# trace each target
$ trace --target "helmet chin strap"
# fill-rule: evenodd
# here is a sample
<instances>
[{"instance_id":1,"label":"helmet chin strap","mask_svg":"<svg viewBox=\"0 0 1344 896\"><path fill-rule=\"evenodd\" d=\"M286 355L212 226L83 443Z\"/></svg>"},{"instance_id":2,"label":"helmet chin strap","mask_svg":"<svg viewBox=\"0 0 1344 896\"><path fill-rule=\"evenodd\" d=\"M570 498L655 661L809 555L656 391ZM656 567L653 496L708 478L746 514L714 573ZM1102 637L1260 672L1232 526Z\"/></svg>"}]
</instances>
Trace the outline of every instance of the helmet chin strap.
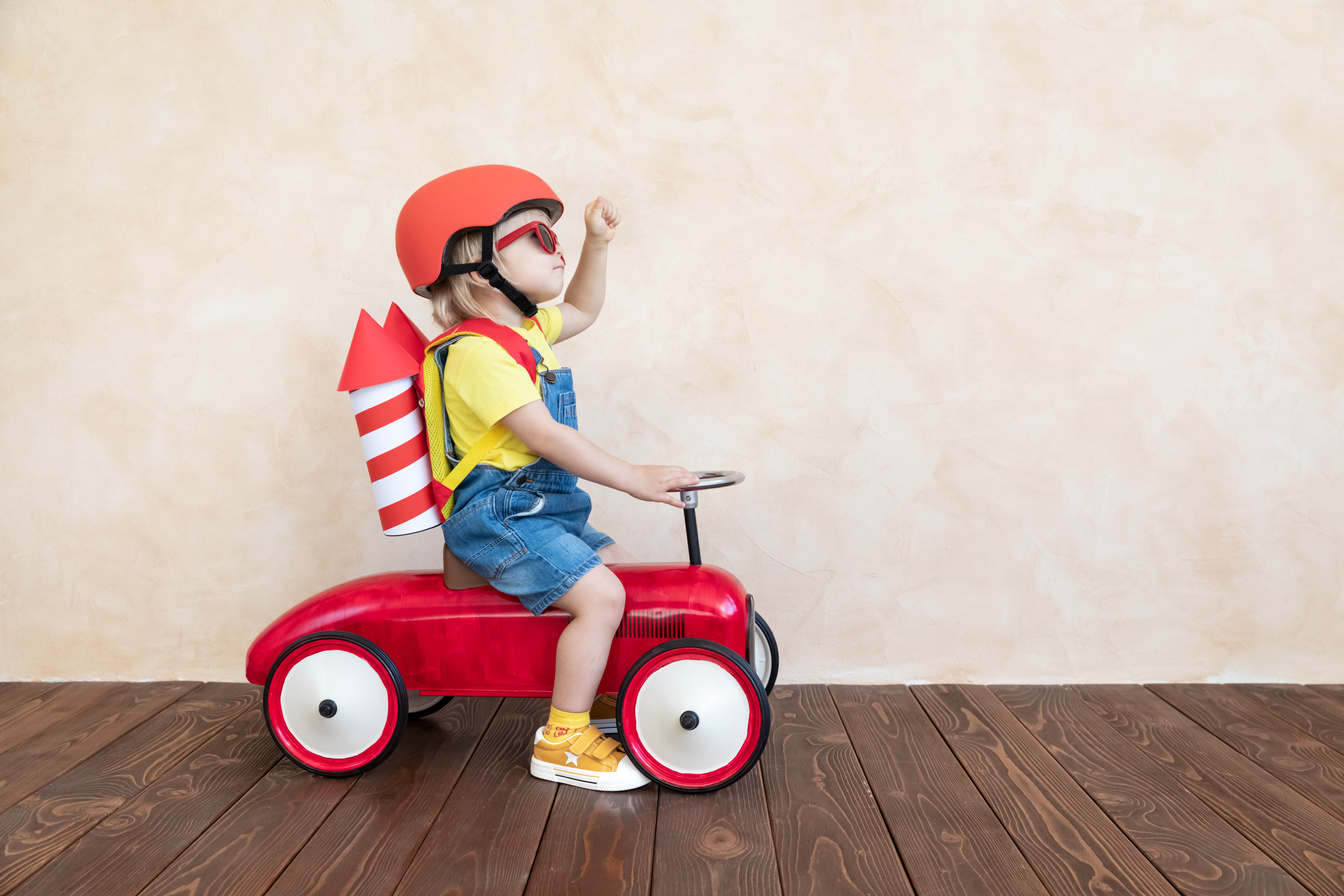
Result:
<instances>
[{"instance_id":1,"label":"helmet chin strap","mask_svg":"<svg viewBox=\"0 0 1344 896\"><path fill-rule=\"evenodd\" d=\"M499 291L512 302L525 317L534 317L539 309L531 300L505 279L492 260L493 248L493 227L484 231L482 238L482 258L481 262L456 265L444 264L441 270L441 277L469 273L477 273L493 288Z\"/></svg>"},{"instance_id":2,"label":"helmet chin strap","mask_svg":"<svg viewBox=\"0 0 1344 896\"><path fill-rule=\"evenodd\" d=\"M491 286L505 295L525 317L534 317L539 308L504 278L492 260L493 227L482 234L482 261L475 269Z\"/></svg>"}]
</instances>

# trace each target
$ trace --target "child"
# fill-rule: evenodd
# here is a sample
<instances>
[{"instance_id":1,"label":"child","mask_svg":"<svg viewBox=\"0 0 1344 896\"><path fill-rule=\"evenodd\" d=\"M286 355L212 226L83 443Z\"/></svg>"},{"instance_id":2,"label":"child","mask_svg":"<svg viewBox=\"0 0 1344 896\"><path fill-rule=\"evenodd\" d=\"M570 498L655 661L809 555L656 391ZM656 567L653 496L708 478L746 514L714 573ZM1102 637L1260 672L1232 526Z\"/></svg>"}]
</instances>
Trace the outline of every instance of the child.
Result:
<instances>
[{"instance_id":1,"label":"child","mask_svg":"<svg viewBox=\"0 0 1344 896\"><path fill-rule=\"evenodd\" d=\"M604 563L630 561L634 557L587 523L592 501L576 484L580 478L618 489L644 500L682 506L673 490L696 483L696 476L679 466L635 466L608 454L577 432L571 374L557 362L550 346L578 334L594 323L604 304L607 251L621 217L613 203L600 197L585 208L585 240L563 304L537 308L562 293L567 262L551 229L564 207L543 180L521 169L494 165L458 170L428 183L409 199L397 223L397 253L412 289L432 300L435 321L446 328L471 320L462 330L496 335L461 335L451 330L430 345L426 359L427 383L442 379L442 411L448 419L448 440L430 448L457 462L474 446L486 453L448 497L447 482L435 483L446 517L442 530L450 551L499 590L514 595L535 615L554 605L572 616L556 647L556 670L549 721L536 735L531 763L533 776L596 790L625 790L648 783L619 745L591 723L593 715L613 716L610 698L595 703L595 693L624 610L624 587ZM426 417L435 417L439 396L426 394Z\"/></svg>"}]
</instances>

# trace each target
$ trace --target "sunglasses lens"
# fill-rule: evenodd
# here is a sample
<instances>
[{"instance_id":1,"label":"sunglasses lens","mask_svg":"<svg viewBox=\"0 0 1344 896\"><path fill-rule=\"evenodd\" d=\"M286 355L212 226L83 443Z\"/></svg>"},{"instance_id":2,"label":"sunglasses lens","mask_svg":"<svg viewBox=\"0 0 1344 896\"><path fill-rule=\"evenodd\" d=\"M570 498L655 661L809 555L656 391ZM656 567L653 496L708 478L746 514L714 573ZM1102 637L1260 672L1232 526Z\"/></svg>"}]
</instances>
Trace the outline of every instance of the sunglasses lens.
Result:
<instances>
[{"instance_id":1,"label":"sunglasses lens","mask_svg":"<svg viewBox=\"0 0 1344 896\"><path fill-rule=\"evenodd\" d=\"M556 240L553 233L549 228L542 224L538 224L535 231L537 238L539 242L546 252L553 254L556 250Z\"/></svg>"}]
</instances>

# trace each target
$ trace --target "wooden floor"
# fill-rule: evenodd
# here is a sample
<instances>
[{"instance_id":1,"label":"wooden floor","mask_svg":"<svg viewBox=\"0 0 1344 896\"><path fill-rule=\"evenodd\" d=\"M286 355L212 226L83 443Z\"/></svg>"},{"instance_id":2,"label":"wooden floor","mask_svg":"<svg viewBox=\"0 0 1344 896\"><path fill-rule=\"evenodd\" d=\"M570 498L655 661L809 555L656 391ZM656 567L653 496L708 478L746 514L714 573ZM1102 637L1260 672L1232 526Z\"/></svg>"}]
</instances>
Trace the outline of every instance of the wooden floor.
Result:
<instances>
[{"instance_id":1,"label":"wooden floor","mask_svg":"<svg viewBox=\"0 0 1344 896\"><path fill-rule=\"evenodd\" d=\"M540 701L461 698L432 718L412 723L391 759L358 779L322 779L284 761L265 728L255 686L177 683L0 683L0 894L441 894L909 894L1344 894L1344 686L1194 685L1042 687L1038 686L778 687L772 698L774 724L767 752L751 775L717 793L690 795L649 787L622 794L598 794L541 782L527 775L525 746L544 712Z\"/></svg>"}]
</instances>

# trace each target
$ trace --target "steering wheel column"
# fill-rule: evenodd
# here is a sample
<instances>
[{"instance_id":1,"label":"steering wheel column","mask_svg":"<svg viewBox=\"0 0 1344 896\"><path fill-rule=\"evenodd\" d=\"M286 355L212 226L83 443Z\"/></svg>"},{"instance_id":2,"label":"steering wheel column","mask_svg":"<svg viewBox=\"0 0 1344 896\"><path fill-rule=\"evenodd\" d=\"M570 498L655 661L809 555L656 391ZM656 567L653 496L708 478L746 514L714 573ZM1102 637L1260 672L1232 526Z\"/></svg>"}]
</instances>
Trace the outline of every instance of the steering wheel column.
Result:
<instances>
[{"instance_id":1,"label":"steering wheel column","mask_svg":"<svg viewBox=\"0 0 1344 896\"><path fill-rule=\"evenodd\" d=\"M745 478L743 473L735 471L713 471L709 472L695 471L700 481L695 485L679 490L679 497L684 504L684 513L690 566L702 566L695 510L698 505L698 491L724 487L741 483Z\"/></svg>"}]
</instances>

